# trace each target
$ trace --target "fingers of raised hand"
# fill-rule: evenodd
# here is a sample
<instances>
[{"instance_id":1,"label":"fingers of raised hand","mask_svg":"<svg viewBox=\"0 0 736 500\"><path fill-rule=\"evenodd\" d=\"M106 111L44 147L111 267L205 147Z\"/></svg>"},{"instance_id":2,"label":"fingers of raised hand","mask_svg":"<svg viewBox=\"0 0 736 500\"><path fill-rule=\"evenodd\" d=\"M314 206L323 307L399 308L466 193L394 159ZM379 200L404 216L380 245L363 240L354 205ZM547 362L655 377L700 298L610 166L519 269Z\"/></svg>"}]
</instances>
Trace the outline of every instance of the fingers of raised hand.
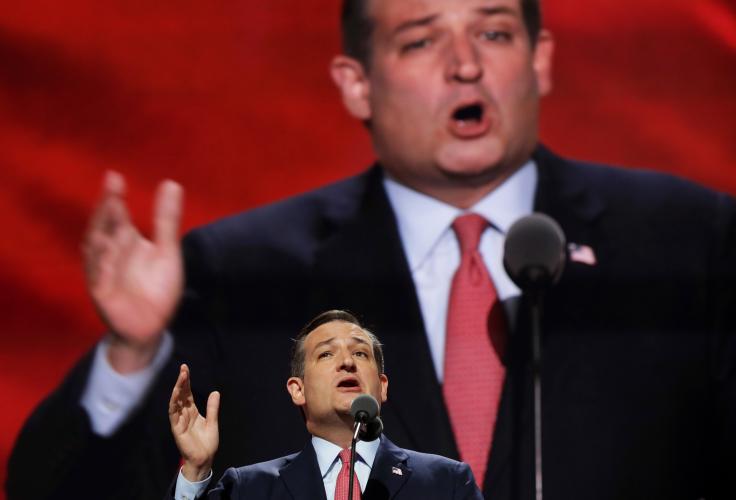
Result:
<instances>
[{"instance_id":1,"label":"fingers of raised hand","mask_svg":"<svg viewBox=\"0 0 736 500\"><path fill-rule=\"evenodd\" d=\"M112 170L106 171L103 183L103 191L104 195L113 195L122 196L125 194L126 186L124 177L119 173Z\"/></svg>"},{"instance_id":2,"label":"fingers of raised hand","mask_svg":"<svg viewBox=\"0 0 736 500\"><path fill-rule=\"evenodd\" d=\"M89 232L96 231L102 231L106 233L114 232L115 227L124 223L129 223L129 218L124 204L125 186L124 178L116 172L108 171L104 180L102 197L90 221Z\"/></svg>"},{"instance_id":3,"label":"fingers of raised hand","mask_svg":"<svg viewBox=\"0 0 736 500\"><path fill-rule=\"evenodd\" d=\"M197 417L197 409L193 399L189 378L189 370L187 364L181 364L180 371L176 383L172 391L172 395L169 404L169 415L172 426L180 427L180 424L184 429L188 426L191 416Z\"/></svg>"},{"instance_id":4,"label":"fingers of raised hand","mask_svg":"<svg viewBox=\"0 0 736 500\"><path fill-rule=\"evenodd\" d=\"M104 277L116 268L121 258L127 256L140 236L136 228L132 225L122 197L124 190L124 181L118 173L110 172L106 178L103 196L91 219L83 247L83 252L85 259L85 269L90 283L94 286Z\"/></svg>"},{"instance_id":5,"label":"fingers of raised hand","mask_svg":"<svg viewBox=\"0 0 736 500\"><path fill-rule=\"evenodd\" d=\"M171 248L178 248L178 234L182 210L183 196L183 188L177 183L170 180L166 180L159 185L156 196L154 214L154 240L158 246L167 246Z\"/></svg>"}]
</instances>

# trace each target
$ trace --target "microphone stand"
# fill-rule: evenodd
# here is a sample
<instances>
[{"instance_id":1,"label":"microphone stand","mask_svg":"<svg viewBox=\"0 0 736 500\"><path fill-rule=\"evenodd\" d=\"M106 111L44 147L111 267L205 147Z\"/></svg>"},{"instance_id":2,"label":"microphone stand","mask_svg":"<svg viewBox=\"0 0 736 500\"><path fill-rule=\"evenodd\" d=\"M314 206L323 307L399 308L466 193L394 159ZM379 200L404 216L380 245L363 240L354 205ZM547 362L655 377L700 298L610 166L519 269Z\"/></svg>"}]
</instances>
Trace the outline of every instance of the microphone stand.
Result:
<instances>
[{"instance_id":1,"label":"microphone stand","mask_svg":"<svg viewBox=\"0 0 736 500\"><path fill-rule=\"evenodd\" d=\"M354 478L355 474L354 471L355 467L356 451L356 445L358 440L358 436L361 428L362 422L356 420L354 427L354 431L351 443L350 454L349 485L348 496L348 500L353 500L353 496Z\"/></svg>"},{"instance_id":2,"label":"microphone stand","mask_svg":"<svg viewBox=\"0 0 736 500\"><path fill-rule=\"evenodd\" d=\"M541 315L543 294L540 290L535 290L530 293L531 303L532 337L532 361L534 413L534 442L535 478L534 482L535 486L535 496L536 500L543 500L542 451L542 424L541 377L542 357L541 334Z\"/></svg>"}]
</instances>

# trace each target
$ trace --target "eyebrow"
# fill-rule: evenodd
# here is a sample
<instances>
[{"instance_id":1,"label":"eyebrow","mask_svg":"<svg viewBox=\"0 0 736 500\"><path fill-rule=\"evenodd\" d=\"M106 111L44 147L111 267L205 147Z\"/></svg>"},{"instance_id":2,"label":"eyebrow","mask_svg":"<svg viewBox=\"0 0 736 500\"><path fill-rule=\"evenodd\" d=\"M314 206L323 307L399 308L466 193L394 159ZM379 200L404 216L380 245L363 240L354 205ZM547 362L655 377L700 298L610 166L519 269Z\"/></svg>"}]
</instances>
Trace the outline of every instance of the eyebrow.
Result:
<instances>
[{"instance_id":1,"label":"eyebrow","mask_svg":"<svg viewBox=\"0 0 736 500\"><path fill-rule=\"evenodd\" d=\"M329 345L333 343L336 337L332 337L322 341L315 345L313 352L326 345ZM354 336L349 337L357 344L370 345L366 340L360 337Z\"/></svg>"},{"instance_id":2,"label":"eyebrow","mask_svg":"<svg viewBox=\"0 0 736 500\"><path fill-rule=\"evenodd\" d=\"M394 29L392 34L395 35L413 28L427 26L436 20L441 15L437 14L432 14L421 18L408 20L400 24ZM490 16L504 14L515 16L517 11L507 6L496 6L492 7L481 7L475 10L476 12L485 16Z\"/></svg>"},{"instance_id":3,"label":"eyebrow","mask_svg":"<svg viewBox=\"0 0 736 500\"><path fill-rule=\"evenodd\" d=\"M398 25L393 31L393 35L396 35L404 31L417 27L425 26L431 24L435 19L439 17L439 14L433 14L428 16L417 19L408 20Z\"/></svg>"},{"instance_id":4,"label":"eyebrow","mask_svg":"<svg viewBox=\"0 0 736 500\"><path fill-rule=\"evenodd\" d=\"M519 12L511 7L505 6L496 6L492 7L481 7L475 10L479 13L487 16L503 14L515 15Z\"/></svg>"}]
</instances>

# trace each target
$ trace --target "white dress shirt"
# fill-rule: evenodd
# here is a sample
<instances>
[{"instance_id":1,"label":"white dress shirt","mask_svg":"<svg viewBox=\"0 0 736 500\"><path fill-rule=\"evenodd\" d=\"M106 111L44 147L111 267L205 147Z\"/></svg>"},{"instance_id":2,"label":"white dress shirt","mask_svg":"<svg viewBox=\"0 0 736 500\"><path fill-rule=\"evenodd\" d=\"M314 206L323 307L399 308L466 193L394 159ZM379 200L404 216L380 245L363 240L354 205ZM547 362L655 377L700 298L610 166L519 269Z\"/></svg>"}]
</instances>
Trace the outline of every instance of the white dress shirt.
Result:
<instances>
[{"instance_id":1,"label":"white dress shirt","mask_svg":"<svg viewBox=\"0 0 736 500\"><path fill-rule=\"evenodd\" d=\"M491 223L491 229L485 231L480 241L480 252L506 310L511 327L520 292L507 275L502 264L504 234L516 220L532 212L538 176L535 163L529 161L501 185L465 212L407 187L385 176L384 186L398 222L399 233L415 286L438 380L443 381L444 352L447 309L451 282L460 259L459 245L451 228L452 221L462 213L473 212L482 215ZM107 345L104 340L98 345L87 386L80 401L90 418L94 432L103 436L111 436L140 402L173 349L171 337L168 332L151 366L135 374L123 375L116 373L106 360Z\"/></svg>"},{"instance_id":2,"label":"white dress shirt","mask_svg":"<svg viewBox=\"0 0 736 500\"><path fill-rule=\"evenodd\" d=\"M341 448L337 445L319 437L312 436L312 444L315 451L326 494L327 500L334 500L335 488L342 465L339 455ZM357 458L356 456L355 470L361 490L364 493L380 442L380 438L369 442L359 441L356 446ZM203 494L212 477L212 473L204 480L197 482L191 482L185 478L180 470L177 480L174 500L192 500Z\"/></svg>"},{"instance_id":3,"label":"white dress shirt","mask_svg":"<svg viewBox=\"0 0 736 500\"><path fill-rule=\"evenodd\" d=\"M114 370L107 359L108 339L104 338L96 347L91 369L80 403L88 413L93 431L98 435L107 437L113 434L123 423L127 417L143 399L148 389L158 373L166 363L173 350L173 337L166 331L157 352L151 364L142 370L129 374L121 374Z\"/></svg>"},{"instance_id":4,"label":"white dress shirt","mask_svg":"<svg viewBox=\"0 0 736 500\"><path fill-rule=\"evenodd\" d=\"M494 283L499 299L504 303L511 328L521 292L508 276L503 266L503 246L506 232L516 220L532 213L538 175L535 162L529 161L502 184L467 210L463 210L411 189L386 176L384 180L385 189L397 219L399 232L416 290L438 380L442 383L443 377L447 310L452 279L460 261L460 248L451 225L455 218L465 213L477 213L489 221L491 227L482 234L479 251Z\"/></svg>"}]
</instances>

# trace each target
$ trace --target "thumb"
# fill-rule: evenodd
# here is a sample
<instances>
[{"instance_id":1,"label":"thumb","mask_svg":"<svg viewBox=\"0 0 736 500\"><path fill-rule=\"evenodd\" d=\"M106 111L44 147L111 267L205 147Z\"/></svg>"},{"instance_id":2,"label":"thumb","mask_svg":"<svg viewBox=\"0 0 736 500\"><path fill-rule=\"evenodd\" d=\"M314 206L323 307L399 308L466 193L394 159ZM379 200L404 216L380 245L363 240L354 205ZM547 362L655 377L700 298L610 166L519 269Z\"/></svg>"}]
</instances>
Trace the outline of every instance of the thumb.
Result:
<instances>
[{"instance_id":1,"label":"thumb","mask_svg":"<svg viewBox=\"0 0 736 500\"><path fill-rule=\"evenodd\" d=\"M168 180L161 183L157 191L155 202L154 217L154 239L157 245L173 247L178 247L178 233L180 221L182 213L183 195L183 189L179 184L173 181Z\"/></svg>"},{"instance_id":2,"label":"thumb","mask_svg":"<svg viewBox=\"0 0 736 500\"><path fill-rule=\"evenodd\" d=\"M218 423L218 416L220 401L220 394L217 390L210 393L207 401L206 416L206 420L208 425L213 425L217 427Z\"/></svg>"}]
</instances>

